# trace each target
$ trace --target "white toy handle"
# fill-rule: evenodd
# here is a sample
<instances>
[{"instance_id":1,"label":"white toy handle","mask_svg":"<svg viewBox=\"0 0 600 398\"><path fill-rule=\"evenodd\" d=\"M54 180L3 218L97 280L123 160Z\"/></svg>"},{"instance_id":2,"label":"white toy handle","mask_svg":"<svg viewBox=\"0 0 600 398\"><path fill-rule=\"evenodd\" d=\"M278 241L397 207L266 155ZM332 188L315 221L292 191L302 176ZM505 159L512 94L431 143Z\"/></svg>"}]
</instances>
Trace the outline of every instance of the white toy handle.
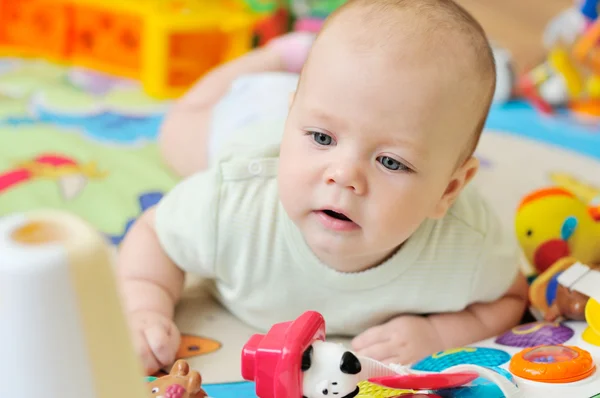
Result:
<instances>
[{"instance_id":1,"label":"white toy handle","mask_svg":"<svg viewBox=\"0 0 600 398\"><path fill-rule=\"evenodd\" d=\"M463 372L477 372L479 376L488 380L496 384L503 393L506 398L521 398L523 395L522 391L505 377L493 370L483 367L475 365L467 365L457 365L444 370L442 373Z\"/></svg>"}]
</instances>

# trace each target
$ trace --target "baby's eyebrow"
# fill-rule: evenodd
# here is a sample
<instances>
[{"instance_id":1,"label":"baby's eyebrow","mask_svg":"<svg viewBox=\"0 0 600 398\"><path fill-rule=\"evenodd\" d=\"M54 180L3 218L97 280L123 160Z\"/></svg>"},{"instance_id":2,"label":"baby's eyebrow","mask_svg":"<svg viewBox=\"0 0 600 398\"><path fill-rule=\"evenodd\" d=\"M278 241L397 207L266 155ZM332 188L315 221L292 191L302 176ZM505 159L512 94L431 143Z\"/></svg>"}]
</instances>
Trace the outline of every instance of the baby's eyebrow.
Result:
<instances>
[{"instance_id":1,"label":"baby's eyebrow","mask_svg":"<svg viewBox=\"0 0 600 398\"><path fill-rule=\"evenodd\" d=\"M328 126L333 126L337 129L345 129L347 125L347 121L341 118L336 117L331 114L326 112L319 108L307 108L306 110L308 114L312 117Z\"/></svg>"},{"instance_id":2,"label":"baby's eyebrow","mask_svg":"<svg viewBox=\"0 0 600 398\"><path fill-rule=\"evenodd\" d=\"M391 133L392 137L390 140L390 145L395 146L406 148L408 148L416 154L422 156L426 156L428 152L426 146L416 144L414 141L401 136L400 134Z\"/></svg>"}]
</instances>

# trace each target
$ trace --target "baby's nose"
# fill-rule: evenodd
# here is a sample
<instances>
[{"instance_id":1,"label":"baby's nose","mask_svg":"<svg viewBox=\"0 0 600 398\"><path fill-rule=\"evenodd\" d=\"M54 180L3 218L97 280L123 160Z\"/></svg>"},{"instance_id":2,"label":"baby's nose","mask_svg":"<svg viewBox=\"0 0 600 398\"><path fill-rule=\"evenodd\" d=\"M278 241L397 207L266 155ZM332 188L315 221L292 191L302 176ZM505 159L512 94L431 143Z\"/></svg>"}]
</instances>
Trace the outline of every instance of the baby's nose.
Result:
<instances>
[{"instance_id":1,"label":"baby's nose","mask_svg":"<svg viewBox=\"0 0 600 398\"><path fill-rule=\"evenodd\" d=\"M337 184L342 187L349 189L359 195L364 194L366 189L366 184L365 177L360 169L358 165L348 164L340 165L331 168L326 176L326 183L331 184Z\"/></svg>"}]
</instances>

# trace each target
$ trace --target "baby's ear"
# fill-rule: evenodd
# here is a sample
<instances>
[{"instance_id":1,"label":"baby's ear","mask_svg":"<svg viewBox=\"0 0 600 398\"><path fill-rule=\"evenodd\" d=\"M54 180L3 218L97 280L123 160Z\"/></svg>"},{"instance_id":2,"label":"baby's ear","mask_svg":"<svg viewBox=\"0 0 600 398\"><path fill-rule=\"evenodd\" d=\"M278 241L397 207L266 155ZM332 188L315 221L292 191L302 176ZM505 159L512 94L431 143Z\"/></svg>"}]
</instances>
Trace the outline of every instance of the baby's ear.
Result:
<instances>
[{"instance_id":1,"label":"baby's ear","mask_svg":"<svg viewBox=\"0 0 600 398\"><path fill-rule=\"evenodd\" d=\"M470 157L455 171L443 195L434 208L430 217L433 219L439 219L445 216L448 210L454 203L462 191L473 178L476 174L479 168L479 163L478 159L474 157Z\"/></svg>"}]
</instances>

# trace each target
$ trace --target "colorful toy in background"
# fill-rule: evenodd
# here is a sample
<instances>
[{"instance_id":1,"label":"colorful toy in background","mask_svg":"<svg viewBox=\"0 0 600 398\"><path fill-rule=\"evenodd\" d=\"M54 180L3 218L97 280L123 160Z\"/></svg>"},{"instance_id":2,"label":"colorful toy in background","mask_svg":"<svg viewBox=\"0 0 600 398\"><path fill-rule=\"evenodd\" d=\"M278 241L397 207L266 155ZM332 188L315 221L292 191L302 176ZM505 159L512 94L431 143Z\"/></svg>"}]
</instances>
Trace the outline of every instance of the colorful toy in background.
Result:
<instances>
[{"instance_id":1,"label":"colorful toy in background","mask_svg":"<svg viewBox=\"0 0 600 398\"><path fill-rule=\"evenodd\" d=\"M111 0L0 0L0 54L11 56L42 57L54 62L72 64L123 77L139 80L148 94L161 99L177 97L187 90L194 82L211 68L241 55L252 48L256 25L271 17L271 11L254 10L241 0L212 1L208 0L140 0L135 2Z\"/></svg>"},{"instance_id":2,"label":"colorful toy in background","mask_svg":"<svg viewBox=\"0 0 600 398\"><path fill-rule=\"evenodd\" d=\"M599 0L580 0L575 2L574 6L564 11L549 23L544 34L544 43L548 50L547 60L520 78L517 88L518 94L528 100L539 110L544 113L550 114L561 108L566 108L573 114L583 119L589 119L596 120L600 115L600 57L599 53L600 25L598 18L598 6Z\"/></svg>"},{"instance_id":3,"label":"colorful toy in background","mask_svg":"<svg viewBox=\"0 0 600 398\"><path fill-rule=\"evenodd\" d=\"M496 68L497 75L496 80L496 85L493 100L493 104L500 104L508 102L514 95L515 77L516 75L514 69L512 56L507 50L492 42L492 47Z\"/></svg>"},{"instance_id":4,"label":"colorful toy in background","mask_svg":"<svg viewBox=\"0 0 600 398\"><path fill-rule=\"evenodd\" d=\"M325 20L333 11L345 3L348 0L243 0L255 12L267 13L269 16L257 24L255 31L256 35L256 45L263 45L271 39L291 30L316 33L320 31Z\"/></svg>"},{"instance_id":5,"label":"colorful toy in background","mask_svg":"<svg viewBox=\"0 0 600 398\"><path fill-rule=\"evenodd\" d=\"M325 19L336 9L345 3L348 0L290 0L289 6L294 16L295 21L294 28L295 31L306 31L315 33L319 31L321 28Z\"/></svg>"}]
</instances>

